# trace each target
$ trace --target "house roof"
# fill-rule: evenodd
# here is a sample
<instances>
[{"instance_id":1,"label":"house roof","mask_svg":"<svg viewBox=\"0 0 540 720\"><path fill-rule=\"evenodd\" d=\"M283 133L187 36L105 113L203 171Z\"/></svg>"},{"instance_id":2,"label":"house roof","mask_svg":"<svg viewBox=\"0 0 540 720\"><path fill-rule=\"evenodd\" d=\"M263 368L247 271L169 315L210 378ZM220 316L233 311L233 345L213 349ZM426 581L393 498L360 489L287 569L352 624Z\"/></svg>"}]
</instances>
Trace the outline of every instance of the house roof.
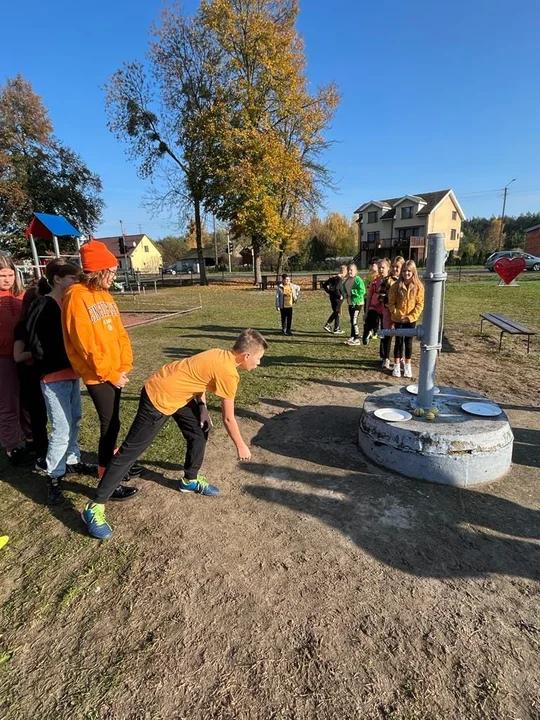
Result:
<instances>
[{"instance_id":1,"label":"house roof","mask_svg":"<svg viewBox=\"0 0 540 720\"><path fill-rule=\"evenodd\" d=\"M119 259L125 256L120 251L120 247L119 240L121 236L115 236L100 238L94 238L98 241L104 243L111 252ZM129 257L134 251L139 243L146 234L137 234L135 235L126 235L124 236L126 251L126 255Z\"/></svg>"},{"instance_id":2,"label":"house roof","mask_svg":"<svg viewBox=\"0 0 540 720\"><path fill-rule=\"evenodd\" d=\"M524 232L526 233L534 231L538 229L540 229L540 224L538 224L525 229Z\"/></svg>"},{"instance_id":3,"label":"house roof","mask_svg":"<svg viewBox=\"0 0 540 720\"><path fill-rule=\"evenodd\" d=\"M434 210L437 205L450 193L462 218L466 219L453 192L450 188L443 190L425 193L416 193L413 195L407 195L399 197L375 201L371 203L366 203L358 208L355 212L358 213L368 205L373 203L382 206L390 206L390 209L386 211L382 214L380 219L390 219L395 216L395 209L393 206L400 202L403 198L416 198L425 202L425 204L416 215L423 216L427 215Z\"/></svg>"}]
</instances>

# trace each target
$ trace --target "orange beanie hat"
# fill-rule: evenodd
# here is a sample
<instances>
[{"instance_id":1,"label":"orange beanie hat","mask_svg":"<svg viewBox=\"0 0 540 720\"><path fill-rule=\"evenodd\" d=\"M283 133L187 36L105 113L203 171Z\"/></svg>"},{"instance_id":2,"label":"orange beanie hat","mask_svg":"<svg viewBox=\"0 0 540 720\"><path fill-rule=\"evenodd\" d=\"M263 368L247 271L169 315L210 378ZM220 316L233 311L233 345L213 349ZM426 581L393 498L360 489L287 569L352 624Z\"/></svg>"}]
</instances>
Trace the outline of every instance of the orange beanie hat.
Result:
<instances>
[{"instance_id":1,"label":"orange beanie hat","mask_svg":"<svg viewBox=\"0 0 540 720\"><path fill-rule=\"evenodd\" d=\"M80 253L83 270L86 272L94 272L117 266L118 262L117 259L104 243L91 239L89 242L81 246Z\"/></svg>"}]
</instances>

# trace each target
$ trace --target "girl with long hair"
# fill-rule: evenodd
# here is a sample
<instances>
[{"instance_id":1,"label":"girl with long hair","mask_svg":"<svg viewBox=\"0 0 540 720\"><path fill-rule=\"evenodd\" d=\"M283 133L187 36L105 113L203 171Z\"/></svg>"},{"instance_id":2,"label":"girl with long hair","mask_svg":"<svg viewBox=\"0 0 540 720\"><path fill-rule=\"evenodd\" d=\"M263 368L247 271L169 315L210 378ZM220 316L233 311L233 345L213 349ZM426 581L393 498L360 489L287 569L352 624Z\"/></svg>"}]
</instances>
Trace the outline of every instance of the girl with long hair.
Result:
<instances>
[{"instance_id":1,"label":"girl with long hair","mask_svg":"<svg viewBox=\"0 0 540 720\"><path fill-rule=\"evenodd\" d=\"M80 376L73 368L67 356L63 337L61 316L64 293L78 280L81 272L79 266L61 259L53 259L46 267L45 276L38 281L40 296L33 305L26 325L29 347L40 374L41 384L40 391L44 399L51 428L44 469L48 479L47 504L57 504L63 500L61 482L66 474L96 474L96 467L82 462L78 441L81 416Z\"/></svg>"},{"instance_id":2,"label":"girl with long hair","mask_svg":"<svg viewBox=\"0 0 540 720\"><path fill-rule=\"evenodd\" d=\"M29 418L23 409L20 400L19 383L17 365L13 357L14 345L14 330L21 317L24 292L21 280L12 259L4 253L0 253L0 442L11 462L15 464L29 460L28 455L22 444L25 440L31 442L32 438Z\"/></svg>"},{"instance_id":3,"label":"girl with long hair","mask_svg":"<svg viewBox=\"0 0 540 720\"><path fill-rule=\"evenodd\" d=\"M390 289L388 303L390 315L396 329L404 328L414 328L423 311L424 303L424 288L418 274L415 262L409 259L402 265L399 279ZM412 378L412 368L411 363L413 338L396 336L394 352L394 367L392 373L393 377L401 377L401 360L403 353L403 344L405 347L405 358L403 376L407 378Z\"/></svg>"},{"instance_id":4,"label":"girl with long hair","mask_svg":"<svg viewBox=\"0 0 540 720\"><path fill-rule=\"evenodd\" d=\"M364 282L358 274L358 270L356 265L351 263L347 267L347 276L342 283L342 293L347 302L351 328L351 337L344 344L355 346L361 344L358 325L358 318L363 311L364 299L366 294L366 290Z\"/></svg>"},{"instance_id":5,"label":"girl with long hair","mask_svg":"<svg viewBox=\"0 0 540 720\"><path fill-rule=\"evenodd\" d=\"M100 435L98 449L98 476L102 477L109 462L115 453L120 426L119 408L122 389L129 383L128 373L132 370L133 356L129 337L122 323L119 310L109 291L116 276L117 260L104 243L92 239L81 247L80 253L83 271L79 282L71 286L65 294L62 311L62 320L66 352L73 368L81 376L98 414L100 423ZM138 492L136 488L118 485L111 499L124 500ZM142 473L142 467L134 465L128 474L132 477Z\"/></svg>"},{"instance_id":6,"label":"girl with long hair","mask_svg":"<svg viewBox=\"0 0 540 720\"><path fill-rule=\"evenodd\" d=\"M47 427L47 411L41 389L39 368L34 361L29 345L26 326L33 304L39 296L38 287L34 285L26 290L23 299L21 317L14 329L14 338L13 359L17 364L20 393L20 402L30 421L32 440L31 446L27 442L27 449L31 448L36 458L36 469L41 470L45 469L45 458L48 444Z\"/></svg>"}]
</instances>

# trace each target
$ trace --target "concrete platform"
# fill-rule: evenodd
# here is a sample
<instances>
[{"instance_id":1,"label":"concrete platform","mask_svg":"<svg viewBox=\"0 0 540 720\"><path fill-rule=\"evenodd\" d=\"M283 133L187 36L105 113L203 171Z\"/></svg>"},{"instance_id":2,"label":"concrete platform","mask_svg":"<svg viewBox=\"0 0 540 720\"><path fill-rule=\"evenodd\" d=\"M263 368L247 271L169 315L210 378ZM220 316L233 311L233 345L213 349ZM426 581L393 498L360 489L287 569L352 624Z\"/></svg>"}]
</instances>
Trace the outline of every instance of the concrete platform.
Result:
<instances>
[{"instance_id":1,"label":"concrete platform","mask_svg":"<svg viewBox=\"0 0 540 720\"><path fill-rule=\"evenodd\" d=\"M468 414L460 408L462 404L469 401L489 401L483 395L465 390L442 386L433 403L441 412L434 422L414 417L409 421L393 423L379 419L373 414L376 409L391 407L406 410L412 413L416 406L416 396L408 393L404 387L391 386L379 391L366 398L359 423L358 442L361 449L369 459L382 466L412 478L442 484L464 487L495 481L510 469L513 446L513 435L505 412L495 417L479 417Z\"/></svg>"}]
</instances>

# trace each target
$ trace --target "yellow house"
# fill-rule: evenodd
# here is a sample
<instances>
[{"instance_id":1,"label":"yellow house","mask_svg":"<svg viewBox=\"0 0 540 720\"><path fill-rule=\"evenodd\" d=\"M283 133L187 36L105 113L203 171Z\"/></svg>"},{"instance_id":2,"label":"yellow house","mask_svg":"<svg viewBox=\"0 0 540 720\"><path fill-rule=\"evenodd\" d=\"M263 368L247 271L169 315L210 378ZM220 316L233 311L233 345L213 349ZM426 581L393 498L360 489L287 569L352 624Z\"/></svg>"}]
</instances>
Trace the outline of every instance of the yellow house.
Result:
<instances>
[{"instance_id":1,"label":"yellow house","mask_svg":"<svg viewBox=\"0 0 540 720\"><path fill-rule=\"evenodd\" d=\"M459 249L461 234L461 224L465 216L452 189L438 191L382 200L372 200L363 204L356 210L359 233L359 251L355 261L364 268L373 257L385 257L392 258L399 255L417 262L425 259L427 237L428 233L444 233L446 249L455 251Z\"/></svg>"},{"instance_id":2,"label":"yellow house","mask_svg":"<svg viewBox=\"0 0 540 720\"><path fill-rule=\"evenodd\" d=\"M95 238L105 244L118 260L119 268L123 270L132 270L145 274L155 274L160 272L163 263L161 254L150 238L145 234L138 234L136 235L126 235L122 237L115 237Z\"/></svg>"}]
</instances>

